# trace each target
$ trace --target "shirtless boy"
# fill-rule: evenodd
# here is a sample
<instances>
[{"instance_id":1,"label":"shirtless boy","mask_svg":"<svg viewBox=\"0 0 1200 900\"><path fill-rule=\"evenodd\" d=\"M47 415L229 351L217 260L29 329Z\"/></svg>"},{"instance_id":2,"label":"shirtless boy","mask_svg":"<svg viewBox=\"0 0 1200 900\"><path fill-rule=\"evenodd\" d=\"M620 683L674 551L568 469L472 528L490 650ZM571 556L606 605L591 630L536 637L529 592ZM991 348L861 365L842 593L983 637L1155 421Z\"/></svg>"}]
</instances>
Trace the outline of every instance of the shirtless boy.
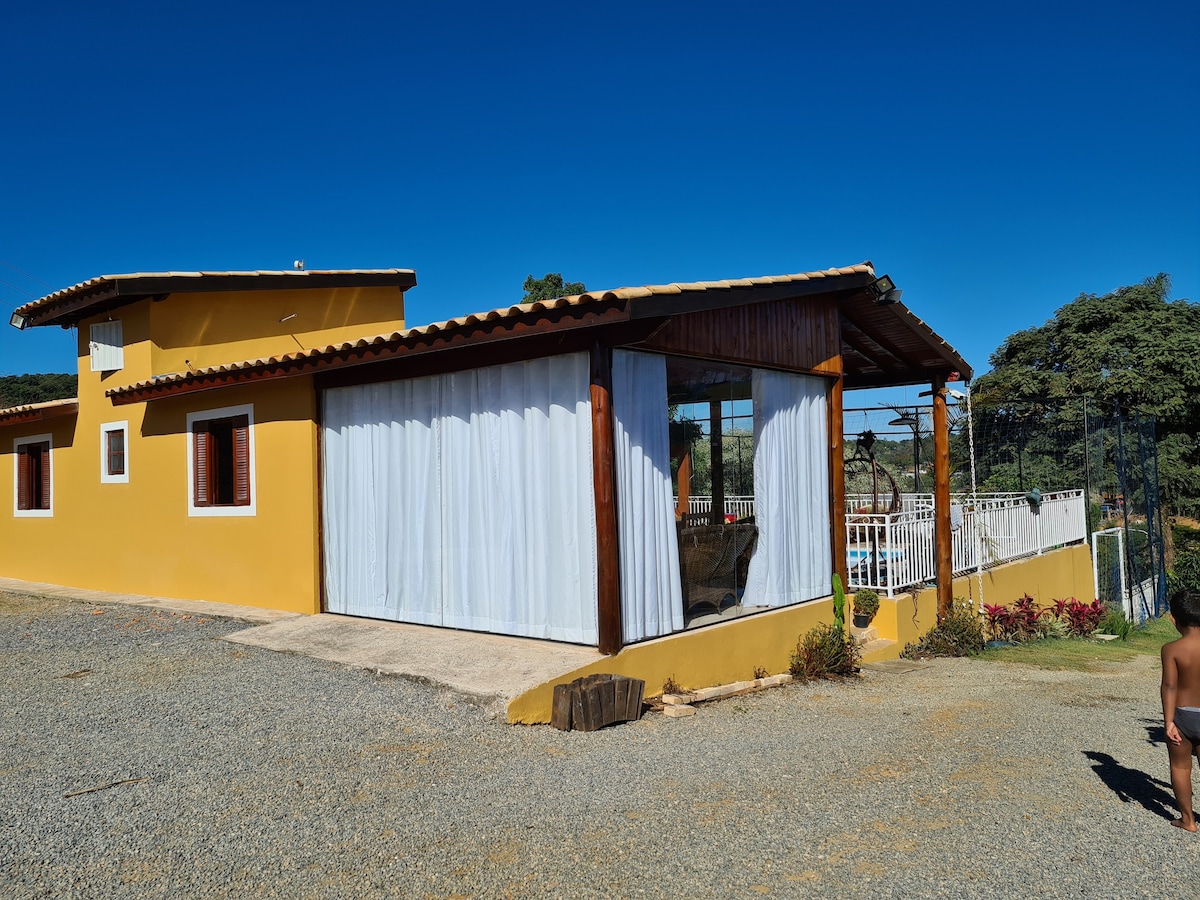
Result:
<instances>
[{"instance_id":1,"label":"shirtless boy","mask_svg":"<svg viewBox=\"0 0 1200 900\"><path fill-rule=\"evenodd\" d=\"M1192 803L1192 757L1200 751L1200 591L1179 591L1170 597L1170 609L1173 622L1181 634L1180 638L1162 646L1162 674L1161 693L1169 755L1171 779L1180 815L1172 825L1196 833L1197 826Z\"/></svg>"}]
</instances>

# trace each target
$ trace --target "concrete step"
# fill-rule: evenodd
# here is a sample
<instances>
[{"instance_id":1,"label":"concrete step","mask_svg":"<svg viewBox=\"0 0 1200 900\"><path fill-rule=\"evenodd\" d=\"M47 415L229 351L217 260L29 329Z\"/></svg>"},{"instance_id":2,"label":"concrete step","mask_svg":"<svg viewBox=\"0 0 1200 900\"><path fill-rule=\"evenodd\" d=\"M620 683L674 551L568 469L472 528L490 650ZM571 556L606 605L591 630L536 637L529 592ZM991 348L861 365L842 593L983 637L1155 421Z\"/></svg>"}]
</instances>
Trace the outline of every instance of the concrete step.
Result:
<instances>
[{"instance_id":1,"label":"concrete step","mask_svg":"<svg viewBox=\"0 0 1200 900\"><path fill-rule=\"evenodd\" d=\"M894 640L876 638L861 645L861 662L866 663L898 658L901 649Z\"/></svg>"},{"instance_id":2,"label":"concrete step","mask_svg":"<svg viewBox=\"0 0 1200 900\"><path fill-rule=\"evenodd\" d=\"M851 625L849 629L850 633L860 645L864 645L879 638L878 629L873 625L863 628L858 628Z\"/></svg>"}]
</instances>

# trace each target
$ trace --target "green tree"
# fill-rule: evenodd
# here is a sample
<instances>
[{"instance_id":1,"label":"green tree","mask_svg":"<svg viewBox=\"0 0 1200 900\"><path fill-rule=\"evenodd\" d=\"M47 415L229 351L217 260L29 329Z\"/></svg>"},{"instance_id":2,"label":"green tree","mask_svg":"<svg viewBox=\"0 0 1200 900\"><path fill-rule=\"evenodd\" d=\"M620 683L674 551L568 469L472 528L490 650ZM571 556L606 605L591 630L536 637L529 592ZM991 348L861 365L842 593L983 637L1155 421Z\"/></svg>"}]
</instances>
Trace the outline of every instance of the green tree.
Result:
<instances>
[{"instance_id":1,"label":"green tree","mask_svg":"<svg viewBox=\"0 0 1200 900\"><path fill-rule=\"evenodd\" d=\"M77 396L77 376L73 374L29 374L9 376L0 376L0 408L7 408L52 400L71 398Z\"/></svg>"},{"instance_id":2,"label":"green tree","mask_svg":"<svg viewBox=\"0 0 1200 900\"><path fill-rule=\"evenodd\" d=\"M1122 287L1106 295L1084 294L1057 310L1054 317L1043 325L1011 334L989 358L993 368L974 383L976 413L1008 420L1025 449L1035 441L1048 439L1057 431L1078 430L1082 422L1082 397L1087 396L1093 411L1110 414L1116 405L1155 416L1160 485L1165 503L1179 513L1200 509L1200 372L1200 304L1170 298L1170 277L1161 273L1137 285Z\"/></svg>"},{"instance_id":3,"label":"green tree","mask_svg":"<svg viewBox=\"0 0 1200 900\"><path fill-rule=\"evenodd\" d=\"M529 303L551 300L567 296L577 295L586 292L586 286L581 282L575 282L565 283L561 273L548 273L540 279L536 279L530 274L523 283L524 294L521 303Z\"/></svg>"}]
</instances>

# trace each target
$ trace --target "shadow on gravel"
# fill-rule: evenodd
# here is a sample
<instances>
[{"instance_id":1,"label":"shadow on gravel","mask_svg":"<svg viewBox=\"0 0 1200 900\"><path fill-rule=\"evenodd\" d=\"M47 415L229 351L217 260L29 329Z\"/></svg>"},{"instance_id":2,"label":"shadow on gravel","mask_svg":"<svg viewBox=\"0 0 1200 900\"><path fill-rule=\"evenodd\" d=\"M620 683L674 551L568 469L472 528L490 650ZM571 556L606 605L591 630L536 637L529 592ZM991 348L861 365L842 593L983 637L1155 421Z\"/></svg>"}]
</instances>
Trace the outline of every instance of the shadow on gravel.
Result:
<instances>
[{"instance_id":1,"label":"shadow on gravel","mask_svg":"<svg viewBox=\"0 0 1200 900\"><path fill-rule=\"evenodd\" d=\"M1147 742L1155 746L1161 745L1165 746L1166 742L1165 727L1161 724L1161 720L1149 719L1143 719L1147 734Z\"/></svg>"},{"instance_id":2,"label":"shadow on gravel","mask_svg":"<svg viewBox=\"0 0 1200 900\"><path fill-rule=\"evenodd\" d=\"M1170 821L1175 818L1173 795L1167 789L1170 785L1152 778L1141 771L1123 766L1108 754L1094 751L1082 751L1093 762L1092 769L1103 782L1124 802L1136 802L1146 810Z\"/></svg>"}]
</instances>

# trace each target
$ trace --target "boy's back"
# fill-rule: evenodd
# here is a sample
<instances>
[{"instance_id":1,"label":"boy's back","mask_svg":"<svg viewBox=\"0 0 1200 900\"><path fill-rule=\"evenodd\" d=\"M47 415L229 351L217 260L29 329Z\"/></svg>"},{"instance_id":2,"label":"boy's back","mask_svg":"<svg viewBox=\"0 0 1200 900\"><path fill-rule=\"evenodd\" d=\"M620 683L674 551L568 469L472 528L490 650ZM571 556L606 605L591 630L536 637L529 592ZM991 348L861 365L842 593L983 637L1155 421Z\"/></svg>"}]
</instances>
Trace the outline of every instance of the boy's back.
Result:
<instances>
[{"instance_id":1,"label":"boy's back","mask_svg":"<svg viewBox=\"0 0 1200 900\"><path fill-rule=\"evenodd\" d=\"M1172 784L1181 816L1171 824L1189 831L1197 831L1196 819L1192 804L1192 758L1200 749L1200 592L1180 591L1170 597L1171 616L1182 637L1162 647L1162 677L1161 692Z\"/></svg>"},{"instance_id":2,"label":"boy's back","mask_svg":"<svg viewBox=\"0 0 1200 900\"><path fill-rule=\"evenodd\" d=\"M1189 628L1183 636L1163 646L1162 650L1164 665L1169 661L1175 667L1176 707L1200 707L1200 628Z\"/></svg>"}]
</instances>

